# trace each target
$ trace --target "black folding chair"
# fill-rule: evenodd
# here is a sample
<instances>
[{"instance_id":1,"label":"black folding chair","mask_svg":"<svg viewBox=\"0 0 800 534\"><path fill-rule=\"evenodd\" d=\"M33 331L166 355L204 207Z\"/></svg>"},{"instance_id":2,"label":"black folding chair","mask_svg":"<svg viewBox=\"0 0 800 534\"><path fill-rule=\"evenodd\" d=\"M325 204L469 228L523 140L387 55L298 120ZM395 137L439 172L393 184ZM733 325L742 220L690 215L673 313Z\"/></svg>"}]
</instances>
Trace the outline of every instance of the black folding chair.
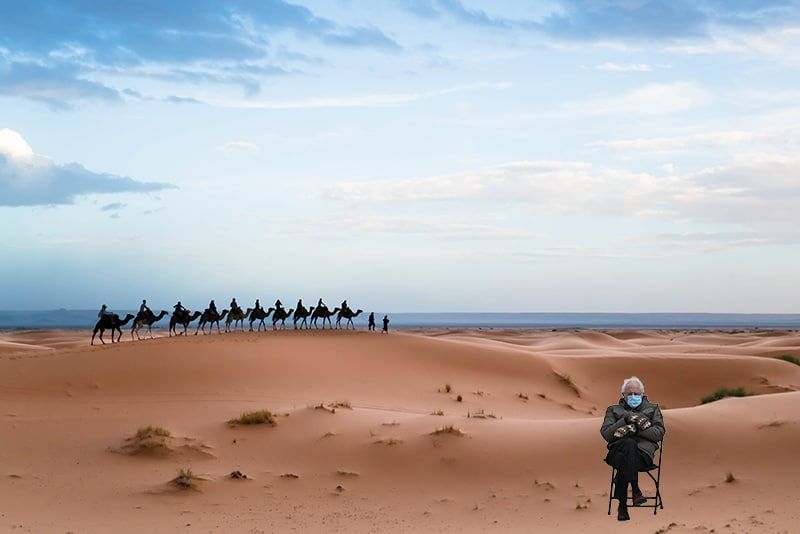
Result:
<instances>
[{"instance_id":1,"label":"black folding chair","mask_svg":"<svg viewBox=\"0 0 800 534\"><path fill-rule=\"evenodd\" d=\"M638 506L634 506L632 496L626 496L626 500L629 507L640 508L648 508L652 507L654 510L654 515L656 515L659 508L663 509L663 500L660 493L660 475L662 462L663 446L663 437L659 444L658 462L648 470L642 472L646 473L655 484L655 497L644 497L649 501L655 501L651 504L646 503ZM612 500L614 495L616 472L616 468L612 467L611 480L609 493L608 510L608 515L611 515ZM656 471L656 477L653 476L652 471Z\"/></svg>"}]
</instances>

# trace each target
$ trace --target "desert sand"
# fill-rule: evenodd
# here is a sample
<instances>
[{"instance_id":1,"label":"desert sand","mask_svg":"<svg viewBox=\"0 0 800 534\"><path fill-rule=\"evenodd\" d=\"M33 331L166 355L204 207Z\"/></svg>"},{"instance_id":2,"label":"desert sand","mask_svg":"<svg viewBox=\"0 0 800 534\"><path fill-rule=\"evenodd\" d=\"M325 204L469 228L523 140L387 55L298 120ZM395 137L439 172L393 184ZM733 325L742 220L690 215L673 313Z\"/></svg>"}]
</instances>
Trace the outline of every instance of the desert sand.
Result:
<instances>
[{"instance_id":1,"label":"desert sand","mask_svg":"<svg viewBox=\"0 0 800 534\"><path fill-rule=\"evenodd\" d=\"M0 532L622 532L719 533L799 532L800 366L774 358L781 354L800 355L800 335L794 332L576 331L483 330L402 331L384 335L362 331L274 331L128 341L91 347L87 331L0 332ZM631 509L632 521L622 524L606 514L610 468L603 463L605 444L598 431L606 405L616 403L622 379L633 374L643 378L649 398L662 406L667 429L662 471L663 510ZM164 427L172 435L139 455L131 436L147 425ZM249 410L273 411L276 424L230 426L227 421ZM758 395L700 405L700 399L720 387L742 387ZM192 489L181 489L170 483L184 467L201 477ZM449 425L463 433L432 434ZM652 484L642 475L644 494L652 495ZM240 480L228 477L236 469L249 478Z\"/></svg>"}]
</instances>

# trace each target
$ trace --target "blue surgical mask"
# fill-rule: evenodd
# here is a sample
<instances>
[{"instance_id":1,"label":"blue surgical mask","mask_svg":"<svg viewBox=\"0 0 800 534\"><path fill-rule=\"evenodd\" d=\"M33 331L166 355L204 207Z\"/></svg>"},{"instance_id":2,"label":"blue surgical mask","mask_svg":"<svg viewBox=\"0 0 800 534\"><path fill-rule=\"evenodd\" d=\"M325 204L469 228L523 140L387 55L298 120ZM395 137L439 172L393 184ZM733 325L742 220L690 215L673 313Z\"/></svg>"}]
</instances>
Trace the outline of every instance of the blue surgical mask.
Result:
<instances>
[{"instance_id":1,"label":"blue surgical mask","mask_svg":"<svg viewBox=\"0 0 800 534\"><path fill-rule=\"evenodd\" d=\"M642 394L630 394L626 396L626 401L629 406L633 408L637 408L642 402Z\"/></svg>"}]
</instances>

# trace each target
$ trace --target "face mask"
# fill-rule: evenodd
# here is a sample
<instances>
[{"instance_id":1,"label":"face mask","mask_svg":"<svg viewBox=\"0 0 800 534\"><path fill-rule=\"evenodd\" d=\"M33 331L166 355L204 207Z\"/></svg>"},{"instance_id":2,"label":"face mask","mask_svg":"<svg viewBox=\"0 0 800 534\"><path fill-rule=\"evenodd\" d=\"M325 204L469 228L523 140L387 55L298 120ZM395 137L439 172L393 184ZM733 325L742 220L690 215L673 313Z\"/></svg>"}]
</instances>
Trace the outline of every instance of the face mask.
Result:
<instances>
[{"instance_id":1,"label":"face mask","mask_svg":"<svg viewBox=\"0 0 800 534\"><path fill-rule=\"evenodd\" d=\"M638 394L630 394L626 397L626 401L629 406L633 408L637 408L641 404L642 400L642 395Z\"/></svg>"}]
</instances>

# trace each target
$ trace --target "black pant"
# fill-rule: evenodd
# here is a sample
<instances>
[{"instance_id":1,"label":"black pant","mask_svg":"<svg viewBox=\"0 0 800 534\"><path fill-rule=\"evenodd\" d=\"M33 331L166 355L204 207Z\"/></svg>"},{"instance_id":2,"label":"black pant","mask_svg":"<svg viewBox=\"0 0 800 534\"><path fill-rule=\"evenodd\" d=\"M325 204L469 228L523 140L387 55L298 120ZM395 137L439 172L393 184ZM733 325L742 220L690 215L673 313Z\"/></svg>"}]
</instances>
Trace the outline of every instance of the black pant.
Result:
<instances>
[{"instance_id":1,"label":"black pant","mask_svg":"<svg viewBox=\"0 0 800 534\"><path fill-rule=\"evenodd\" d=\"M652 460L648 454L638 448L636 439L630 437L625 437L608 445L609 451L605 460L607 464L617 469L614 498L626 503L628 483L632 484L634 490L638 490L638 472L648 471L654 467Z\"/></svg>"}]
</instances>

